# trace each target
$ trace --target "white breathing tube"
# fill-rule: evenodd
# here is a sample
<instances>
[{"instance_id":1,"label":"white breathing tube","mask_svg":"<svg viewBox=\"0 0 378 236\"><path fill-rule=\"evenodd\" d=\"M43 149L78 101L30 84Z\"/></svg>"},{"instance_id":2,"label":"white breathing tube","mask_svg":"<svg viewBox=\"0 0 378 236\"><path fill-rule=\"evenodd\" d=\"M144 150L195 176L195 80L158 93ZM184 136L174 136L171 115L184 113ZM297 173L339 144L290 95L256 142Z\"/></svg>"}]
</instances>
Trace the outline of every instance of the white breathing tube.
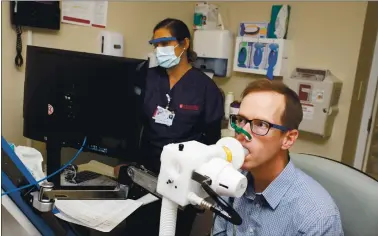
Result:
<instances>
[{"instance_id":1,"label":"white breathing tube","mask_svg":"<svg viewBox=\"0 0 378 236\"><path fill-rule=\"evenodd\" d=\"M162 200L161 213L160 217L160 221L159 236L170 236L175 235L178 205L170 200L166 198L163 197Z\"/></svg>"}]
</instances>

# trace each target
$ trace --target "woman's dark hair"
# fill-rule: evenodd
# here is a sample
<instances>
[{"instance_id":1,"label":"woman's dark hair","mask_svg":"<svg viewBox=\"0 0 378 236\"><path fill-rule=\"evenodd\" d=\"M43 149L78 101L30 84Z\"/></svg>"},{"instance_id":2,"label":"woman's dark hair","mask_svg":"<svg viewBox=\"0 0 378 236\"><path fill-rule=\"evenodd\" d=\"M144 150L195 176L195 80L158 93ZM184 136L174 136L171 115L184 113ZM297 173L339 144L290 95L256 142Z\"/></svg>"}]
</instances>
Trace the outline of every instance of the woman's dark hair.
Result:
<instances>
[{"instance_id":1,"label":"woman's dark hair","mask_svg":"<svg viewBox=\"0 0 378 236\"><path fill-rule=\"evenodd\" d=\"M188 38L190 42L191 41L191 37L190 32L186 24L180 20L171 18L167 18L160 22L154 27L153 32L154 32L159 29L164 28L168 29L173 37L175 37L179 43L182 43L185 38ZM191 48L190 44L189 42L189 46L187 49L187 57L189 62L193 62L197 59L197 55Z\"/></svg>"}]
</instances>

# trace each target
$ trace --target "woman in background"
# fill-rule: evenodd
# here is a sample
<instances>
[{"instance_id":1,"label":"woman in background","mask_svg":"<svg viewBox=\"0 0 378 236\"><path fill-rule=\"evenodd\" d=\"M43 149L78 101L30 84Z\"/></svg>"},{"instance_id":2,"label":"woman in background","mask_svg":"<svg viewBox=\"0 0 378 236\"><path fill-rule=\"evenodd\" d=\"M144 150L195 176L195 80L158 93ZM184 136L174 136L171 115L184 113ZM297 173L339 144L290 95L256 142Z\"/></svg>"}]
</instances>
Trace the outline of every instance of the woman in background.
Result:
<instances>
[{"instance_id":1,"label":"woman in background","mask_svg":"<svg viewBox=\"0 0 378 236\"><path fill-rule=\"evenodd\" d=\"M191 65L196 59L196 53L191 49L190 44L191 35L188 28L182 21L175 19L165 19L155 26L153 38L150 42L154 47L157 61L159 66L149 70L146 82L145 105L144 104L145 123L142 141L142 151L145 151L145 164L147 168L158 173L160 166L160 157L163 147L168 144L195 140L209 145L217 142L221 136L221 121L224 114L224 106L222 94L214 82L205 74ZM161 120L157 114L168 114L173 119Z\"/></svg>"},{"instance_id":2,"label":"woman in background","mask_svg":"<svg viewBox=\"0 0 378 236\"><path fill-rule=\"evenodd\" d=\"M160 169L160 156L165 145L193 140L209 145L214 144L221 138L221 122L224 115L224 100L220 90L212 80L202 72L191 65L196 59L196 54L191 48L190 44L191 36L188 28L181 20L168 18L157 24L153 30L153 39L148 42L154 47L158 66L149 70L146 81L146 87L144 103L144 113L145 117L143 133L141 143L141 151L143 158L141 162L146 168L158 174ZM126 225L134 224L133 228L138 228L134 235L159 235L159 229L161 200L147 205L136 211L133 215L140 220ZM177 236L189 236L197 212L189 205L184 211L179 210L176 231Z\"/></svg>"}]
</instances>

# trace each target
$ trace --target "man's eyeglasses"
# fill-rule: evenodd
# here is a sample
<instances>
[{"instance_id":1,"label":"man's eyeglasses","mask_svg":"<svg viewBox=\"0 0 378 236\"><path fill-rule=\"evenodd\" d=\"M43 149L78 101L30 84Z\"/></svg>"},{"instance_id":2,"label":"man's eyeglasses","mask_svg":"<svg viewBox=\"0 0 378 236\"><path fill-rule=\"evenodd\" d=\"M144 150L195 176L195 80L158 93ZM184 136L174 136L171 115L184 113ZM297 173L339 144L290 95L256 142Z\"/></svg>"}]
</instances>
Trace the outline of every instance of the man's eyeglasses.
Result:
<instances>
[{"instance_id":1,"label":"man's eyeglasses","mask_svg":"<svg viewBox=\"0 0 378 236\"><path fill-rule=\"evenodd\" d=\"M249 120L239 115L230 115L230 122L239 128L243 128L248 122L250 125L251 132L255 134L260 136L264 136L268 133L271 128L274 128L279 130L283 132L290 130L286 128L286 127L268 122L263 120L257 119Z\"/></svg>"}]
</instances>

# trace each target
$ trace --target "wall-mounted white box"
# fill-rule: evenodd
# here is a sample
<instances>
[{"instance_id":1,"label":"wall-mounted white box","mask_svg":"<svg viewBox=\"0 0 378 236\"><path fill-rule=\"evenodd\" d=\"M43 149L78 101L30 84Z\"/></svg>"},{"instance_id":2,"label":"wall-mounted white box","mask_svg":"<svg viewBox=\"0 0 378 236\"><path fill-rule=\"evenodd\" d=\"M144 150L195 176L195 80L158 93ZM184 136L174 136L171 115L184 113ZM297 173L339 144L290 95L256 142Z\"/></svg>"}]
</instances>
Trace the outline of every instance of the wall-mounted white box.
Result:
<instances>
[{"instance_id":1,"label":"wall-mounted white box","mask_svg":"<svg viewBox=\"0 0 378 236\"><path fill-rule=\"evenodd\" d=\"M116 32L106 31L101 31L99 35L100 36L100 40L99 44L100 48L100 52L101 54L114 56L123 57L124 55L124 38L122 34Z\"/></svg>"},{"instance_id":2,"label":"wall-mounted white box","mask_svg":"<svg viewBox=\"0 0 378 236\"><path fill-rule=\"evenodd\" d=\"M218 77L230 77L232 69L233 61L232 53L233 43L233 34L228 30L220 30L197 30L194 32L193 43L193 49L197 54L197 60L193 64L193 66L205 72L209 72L213 74Z\"/></svg>"},{"instance_id":3,"label":"wall-mounted white box","mask_svg":"<svg viewBox=\"0 0 378 236\"><path fill-rule=\"evenodd\" d=\"M290 41L283 39L258 38L246 37L240 36L236 38L234 60L233 70L239 72L250 73L255 74L266 75L269 67L269 63L274 64L273 69L273 76L289 76L288 65L290 47Z\"/></svg>"},{"instance_id":4,"label":"wall-mounted white box","mask_svg":"<svg viewBox=\"0 0 378 236\"><path fill-rule=\"evenodd\" d=\"M303 114L303 119L299 126L299 130L318 135L324 138L327 138L331 136L332 131L336 115L338 114L339 108L339 101L341 94L343 82L334 75L328 69L308 68L303 67L301 68L297 67L289 77L283 79L283 82L290 88L297 93L302 106Z\"/></svg>"}]
</instances>

